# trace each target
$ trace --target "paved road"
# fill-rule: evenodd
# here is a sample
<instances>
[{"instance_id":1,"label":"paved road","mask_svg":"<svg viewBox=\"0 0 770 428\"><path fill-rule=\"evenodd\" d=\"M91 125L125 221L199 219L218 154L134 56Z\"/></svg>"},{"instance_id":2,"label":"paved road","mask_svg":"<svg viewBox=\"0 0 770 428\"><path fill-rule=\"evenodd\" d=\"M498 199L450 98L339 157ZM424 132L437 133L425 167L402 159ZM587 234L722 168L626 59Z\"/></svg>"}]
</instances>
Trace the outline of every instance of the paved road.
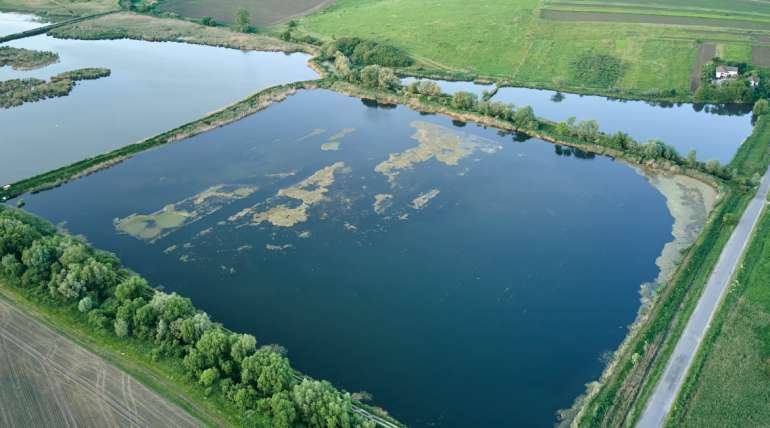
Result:
<instances>
[{"instance_id":1,"label":"paved road","mask_svg":"<svg viewBox=\"0 0 770 428\"><path fill-rule=\"evenodd\" d=\"M660 380L657 385L637 425L638 428L656 428L662 426L668 413L672 406L681 387L688 370L722 298L729 286L732 277L765 205L770 183L770 170L763 176L757 195L750 203L727 243L707 283L703 293L680 338Z\"/></svg>"}]
</instances>

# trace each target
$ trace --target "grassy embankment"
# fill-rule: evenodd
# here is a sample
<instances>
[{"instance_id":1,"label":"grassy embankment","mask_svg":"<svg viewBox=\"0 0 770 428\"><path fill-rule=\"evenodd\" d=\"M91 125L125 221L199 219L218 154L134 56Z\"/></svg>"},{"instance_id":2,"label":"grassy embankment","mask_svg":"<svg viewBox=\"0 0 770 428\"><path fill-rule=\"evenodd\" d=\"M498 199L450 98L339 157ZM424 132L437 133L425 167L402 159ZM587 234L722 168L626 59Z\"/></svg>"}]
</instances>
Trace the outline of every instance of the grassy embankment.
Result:
<instances>
[{"instance_id":1,"label":"grassy embankment","mask_svg":"<svg viewBox=\"0 0 770 428\"><path fill-rule=\"evenodd\" d=\"M713 212L700 237L688 251L670 283L661 289L653 304L641 322L635 326L618 352L601 381L586 401L578 421L580 426L630 426L637 420L682 332L723 247L733 230L735 223L755 193L755 189L746 189L734 183L727 183L723 198ZM764 172L770 163L770 151L767 146L770 139L770 117L761 116L753 133L741 147L730 165L744 179Z\"/></svg>"},{"instance_id":2,"label":"grassy embankment","mask_svg":"<svg viewBox=\"0 0 770 428\"><path fill-rule=\"evenodd\" d=\"M395 0L384 2L373 0L339 0L336 4L318 13L299 19L299 30L327 40L333 37L354 36L386 42L406 50L418 61L414 66L404 71L409 74L465 79L472 78L492 80L511 85L555 89L571 92L610 95L618 97L688 101L692 99L690 80L700 42L706 40L720 44L725 60L746 60L746 50L756 41L753 33L734 29L641 24L618 22L565 22L543 19L540 15L541 2L537 0L495 0L480 4L457 0L441 1ZM623 67L616 80L587 82L572 66L588 53L616 58Z\"/></svg>"},{"instance_id":3,"label":"grassy embankment","mask_svg":"<svg viewBox=\"0 0 770 428\"><path fill-rule=\"evenodd\" d=\"M67 96L76 87L76 82L86 80L93 80L109 76L112 72L108 69L102 68L85 68L61 73L54 76L48 81L34 78L20 79L13 79L5 81L0 81L0 108L9 108L19 106L25 103L34 102L46 99Z\"/></svg>"}]
</instances>

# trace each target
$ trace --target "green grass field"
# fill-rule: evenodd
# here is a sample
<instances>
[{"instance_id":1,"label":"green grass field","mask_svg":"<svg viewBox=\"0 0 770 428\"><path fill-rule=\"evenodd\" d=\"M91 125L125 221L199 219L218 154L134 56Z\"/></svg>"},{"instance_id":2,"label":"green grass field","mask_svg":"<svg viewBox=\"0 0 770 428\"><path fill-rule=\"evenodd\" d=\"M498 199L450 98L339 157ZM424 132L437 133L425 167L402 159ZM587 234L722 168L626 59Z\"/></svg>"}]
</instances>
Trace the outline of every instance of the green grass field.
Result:
<instances>
[{"instance_id":1,"label":"green grass field","mask_svg":"<svg viewBox=\"0 0 770 428\"><path fill-rule=\"evenodd\" d=\"M745 426L766 426L770 416L770 286L770 214L766 212L761 220L737 278L713 324L673 411L667 426L700 427Z\"/></svg>"},{"instance_id":2,"label":"green grass field","mask_svg":"<svg viewBox=\"0 0 770 428\"><path fill-rule=\"evenodd\" d=\"M716 31L707 28L618 22L583 22L546 20L541 17L543 3L539 0L491 0L481 3L474 3L463 0L339 0L334 6L299 20L301 29L324 38L356 36L384 41L405 49L418 60L418 65L426 71L438 69L447 72L467 73L502 80L519 85L555 88L580 92L617 93L642 96L674 90L676 94L673 98L689 97L691 73L696 61L699 44L703 41L717 42L724 46L726 59L749 59L753 37L740 32ZM587 51L610 55L622 60L624 72L612 87L593 87L573 77L569 64Z\"/></svg>"},{"instance_id":3,"label":"green grass field","mask_svg":"<svg viewBox=\"0 0 770 428\"><path fill-rule=\"evenodd\" d=\"M155 9L162 12L172 12L184 16L197 19L209 16L221 23L232 24L235 11L243 7L250 12L252 24L259 27L273 24L284 21L296 16L318 10L329 4L333 3L333 0L161 0Z\"/></svg>"}]
</instances>

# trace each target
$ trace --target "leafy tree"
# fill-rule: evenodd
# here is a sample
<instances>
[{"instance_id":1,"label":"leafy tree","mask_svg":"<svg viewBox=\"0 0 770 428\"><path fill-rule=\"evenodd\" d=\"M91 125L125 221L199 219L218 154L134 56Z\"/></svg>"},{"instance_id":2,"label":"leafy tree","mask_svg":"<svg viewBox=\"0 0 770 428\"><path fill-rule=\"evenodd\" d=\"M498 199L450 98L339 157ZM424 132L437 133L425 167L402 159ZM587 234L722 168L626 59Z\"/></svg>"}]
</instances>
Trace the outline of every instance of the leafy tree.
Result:
<instances>
[{"instance_id":1,"label":"leafy tree","mask_svg":"<svg viewBox=\"0 0 770 428\"><path fill-rule=\"evenodd\" d=\"M400 81L391 68L383 67L379 69L378 78L378 87L388 90L393 90L399 88L401 85Z\"/></svg>"},{"instance_id":2,"label":"leafy tree","mask_svg":"<svg viewBox=\"0 0 770 428\"><path fill-rule=\"evenodd\" d=\"M518 109L514 114L513 118L513 122L520 127L528 129L536 129L539 127L539 123L537 120L533 110L530 106L525 106Z\"/></svg>"},{"instance_id":3,"label":"leafy tree","mask_svg":"<svg viewBox=\"0 0 770 428\"><path fill-rule=\"evenodd\" d=\"M129 334L129 330L127 321L123 319L116 319L114 323L114 328L115 334L119 337L124 337L128 335Z\"/></svg>"},{"instance_id":4,"label":"leafy tree","mask_svg":"<svg viewBox=\"0 0 770 428\"><path fill-rule=\"evenodd\" d=\"M257 389L267 395L272 395L288 389L292 382L292 377L293 373L287 358L283 356L271 349L263 347L251 355L243 359L242 364L241 380L245 384L256 386Z\"/></svg>"},{"instance_id":5,"label":"leafy tree","mask_svg":"<svg viewBox=\"0 0 770 428\"><path fill-rule=\"evenodd\" d=\"M89 311L93 308L93 302L90 296L86 296L81 299L78 304L78 310L83 313L85 313Z\"/></svg>"},{"instance_id":6,"label":"leafy tree","mask_svg":"<svg viewBox=\"0 0 770 428\"><path fill-rule=\"evenodd\" d=\"M341 77L345 79L349 79L351 74L351 64L349 58L339 51L334 54L335 60L335 68L337 72Z\"/></svg>"},{"instance_id":7,"label":"leafy tree","mask_svg":"<svg viewBox=\"0 0 770 428\"><path fill-rule=\"evenodd\" d=\"M223 362L229 360L230 341L226 332L220 328L211 328L203 333L201 337L196 344L196 348L203 359L205 367L218 367L223 368Z\"/></svg>"},{"instance_id":8,"label":"leafy tree","mask_svg":"<svg viewBox=\"0 0 770 428\"><path fill-rule=\"evenodd\" d=\"M201 19L200 21L202 25L211 26L216 26L217 24L214 18L210 16L206 16L202 18Z\"/></svg>"},{"instance_id":9,"label":"leafy tree","mask_svg":"<svg viewBox=\"0 0 770 428\"><path fill-rule=\"evenodd\" d=\"M132 275L120 283L115 290L115 297L120 301L131 300L143 294L146 290L150 290L148 283L142 278L136 275Z\"/></svg>"},{"instance_id":10,"label":"leafy tree","mask_svg":"<svg viewBox=\"0 0 770 428\"><path fill-rule=\"evenodd\" d=\"M688 153L687 158L687 164L692 167L697 165L697 153L695 149L691 149Z\"/></svg>"},{"instance_id":11,"label":"leafy tree","mask_svg":"<svg viewBox=\"0 0 770 428\"><path fill-rule=\"evenodd\" d=\"M346 428L351 427L351 418L350 414L352 403L349 396L340 394L332 385L325 381L304 379L301 383L295 385L292 391L292 398L304 421L312 428L333 428L337 427Z\"/></svg>"},{"instance_id":12,"label":"leafy tree","mask_svg":"<svg viewBox=\"0 0 770 428\"><path fill-rule=\"evenodd\" d=\"M289 393L285 391L273 395L268 399L266 399L266 405L264 410L269 411L272 416L272 426L276 428L289 428L293 427L297 418L297 412L293 401Z\"/></svg>"},{"instance_id":13,"label":"leafy tree","mask_svg":"<svg viewBox=\"0 0 770 428\"><path fill-rule=\"evenodd\" d=\"M209 387L213 385L219 378L219 372L217 368L213 368L204 369L199 378L199 383L205 387Z\"/></svg>"},{"instance_id":14,"label":"leafy tree","mask_svg":"<svg viewBox=\"0 0 770 428\"><path fill-rule=\"evenodd\" d=\"M366 86L372 87L376 87L379 85L379 81L380 67L377 65L370 65L365 67L361 71L360 76L362 84Z\"/></svg>"},{"instance_id":15,"label":"leafy tree","mask_svg":"<svg viewBox=\"0 0 770 428\"><path fill-rule=\"evenodd\" d=\"M11 254L6 254L0 261L0 267L2 270L2 274L9 278L20 278L24 271L24 267L18 260L15 255Z\"/></svg>"},{"instance_id":16,"label":"leafy tree","mask_svg":"<svg viewBox=\"0 0 770 428\"><path fill-rule=\"evenodd\" d=\"M231 338L230 357L239 365L242 363L243 359L255 353L257 342L254 336L247 334L233 334Z\"/></svg>"},{"instance_id":17,"label":"leafy tree","mask_svg":"<svg viewBox=\"0 0 770 428\"><path fill-rule=\"evenodd\" d=\"M22 251L30 246L36 239L40 238L40 234L31 227L18 220L11 218L0 218L0 257L8 254L21 255Z\"/></svg>"},{"instance_id":18,"label":"leafy tree","mask_svg":"<svg viewBox=\"0 0 770 428\"><path fill-rule=\"evenodd\" d=\"M758 99L760 100L756 101L753 107L753 115L755 116L759 116L763 115L767 113L769 109L769 104L767 99Z\"/></svg>"},{"instance_id":19,"label":"leafy tree","mask_svg":"<svg viewBox=\"0 0 770 428\"><path fill-rule=\"evenodd\" d=\"M471 110L475 108L478 102L478 97L474 94L464 91L459 91L452 95L452 106L458 109L465 110Z\"/></svg>"},{"instance_id":20,"label":"leafy tree","mask_svg":"<svg viewBox=\"0 0 770 428\"><path fill-rule=\"evenodd\" d=\"M251 21L250 12L244 8L240 8L235 12L234 19L238 31L245 32L249 32L251 28Z\"/></svg>"}]
</instances>

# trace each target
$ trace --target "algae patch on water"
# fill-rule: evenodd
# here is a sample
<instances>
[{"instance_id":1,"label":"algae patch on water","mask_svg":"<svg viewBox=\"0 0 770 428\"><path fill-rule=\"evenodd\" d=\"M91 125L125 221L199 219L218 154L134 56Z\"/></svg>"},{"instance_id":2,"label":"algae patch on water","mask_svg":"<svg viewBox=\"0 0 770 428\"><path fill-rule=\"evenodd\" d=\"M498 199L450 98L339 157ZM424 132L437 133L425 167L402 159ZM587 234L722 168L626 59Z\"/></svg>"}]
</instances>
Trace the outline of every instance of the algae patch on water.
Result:
<instances>
[{"instance_id":1,"label":"algae patch on water","mask_svg":"<svg viewBox=\"0 0 770 428\"><path fill-rule=\"evenodd\" d=\"M257 206L247 208L229 218L231 222L251 215L250 223L258 225L264 222L268 222L275 226L290 227L308 220L308 209L322 202L330 187L334 182L336 173L345 173L349 171L343 162L338 162L319 170L307 178L292 186L279 190L274 198L265 203L269 203L276 199L286 198L290 200L285 203L280 203L264 211L257 211Z\"/></svg>"},{"instance_id":2,"label":"algae patch on water","mask_svg":"<svg viewBox=\"0 0 770 428\"><path fill-rule=\"evenodd\" d=\"M296 142L300 142L311 138L322 134L326 132L326 130L322 128L315 128L307 134L304 135L295 140Z\"/></svg>"},{"instance_id":3,"label":"algae patch on water","mask_svg":"<svg viewBox=\"0 0 770 428\"><path fill-rule=\"evenodd\" d=\"M413 209L419 210L423 208L434 198L441 192L437 189L431 189L431 190L422 194L413 199L411 205Z\"/></svg>"},{"instance_id":4,"label":"algae patch on water","mask_svg":"<svg viewBox=\"0 0 770 428\"><path fill-rule=\"evenodd\" d=\"M340 143L336 141L335 142L331 142L325 143L321 145L321 150L324 151L338 151L340 147Z\"/></svg>"},{"instance_id":5,"label":"algae patch on water","mask_svg":"<svg viewBox=\"0 0 770 428\"><path fill-rule=\"evenodd\" d=\"M218 185L176 203L166 205L160 210L150 214L133 214L127 217L115 220L115 226L118 231L142 240L153 241L163 237L175 230L215 212L228 203L248 196L257 191L256 187L233 185Z\"/></svg>"},{"instance_id":6,"label":"algae patch on water","mask_svg":"<svg viewBox=\"0 0 770 428\"><path fill-rule=\"evenodd\" d=\"M388 159L375 166L375 171L387 176L392 183L401 171L412 168L416 164L434 159L446 165L455 166L463 159L477 151L481 151L490 154L500 150L502 146L491 140L474 135L456 131L447 127L423 121L413 121L410 125L417 130L411 137L419 142L417 146L398 153L390 154Z\"/></svg>"},{"instance_id":7,"label":"algae patch on water","mask_svg":"<svg viewBox=\"0 0 770 428\"><path fill-rule=\"evenodd\" d=\"M373 204L373 208L376 213L381 215L385 213L386 210L392 206L393 202L393 195L389 194L375 194L375 200Z\"/></svg>"}]
</instances>

